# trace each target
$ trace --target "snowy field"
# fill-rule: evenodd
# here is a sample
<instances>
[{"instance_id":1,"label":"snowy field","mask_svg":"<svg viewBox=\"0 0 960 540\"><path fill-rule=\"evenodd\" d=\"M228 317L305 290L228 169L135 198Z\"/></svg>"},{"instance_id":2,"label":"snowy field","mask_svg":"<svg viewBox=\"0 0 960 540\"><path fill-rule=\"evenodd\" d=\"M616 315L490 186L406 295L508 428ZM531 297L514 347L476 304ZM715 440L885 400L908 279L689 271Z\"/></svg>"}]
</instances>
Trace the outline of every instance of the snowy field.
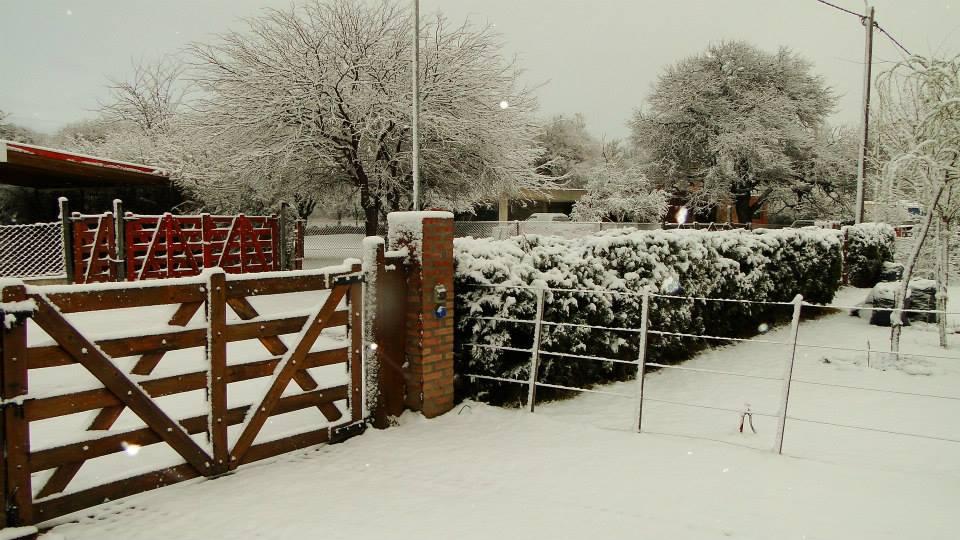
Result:
<instances>
[{"instance_id":1,"label":"snowy field","mask_svg":"<svg viewBox=\"0 0 960 540\"><path fill-rule=\"evenodd\" d=\"M672 370L661 370L647 377L644 434L633 433L634 400L592 394L539 406L535 414L468 403L430 422L408 412L396 429L373 431L337 446L323 446L241 468L237 474L215 480L196 480L111 503L56 521L61 524L43 536L46 540L77 539L345 538L446 539L533 538L806 539L954 539L960 529L960 444L788 420L783 457L772 453L775 419L756 416L757 434L738 433L739 414L652 401L658 399L737 409L748 403L756 413L776 413L783 382ZM904 330L904 351L937 356L884 364L875 354L867 368L866 354L799 347L789 417L960 440L960 399L960 377L960 334L952 334L950 350L937 348L935 326L917 325ZM683 366L738 372L763 377L780 377L789 351L782 345L744 343L705 351ZM798 340L805 345L884 348L889 329L870 327L864 320L839 313L803 322ZM846 289L836 303L853 304L864 298L865 290ZM896 394L814 385L802 381L900 391ZM785 341L788 329L780 327L762 336L769 341ZM627 381L603 389L631 394L636 385ZM950 311L960 311L960 287L953 287ZM936 394L945 399L923 398L911 394Z\"/></svg>"}]
</instances>

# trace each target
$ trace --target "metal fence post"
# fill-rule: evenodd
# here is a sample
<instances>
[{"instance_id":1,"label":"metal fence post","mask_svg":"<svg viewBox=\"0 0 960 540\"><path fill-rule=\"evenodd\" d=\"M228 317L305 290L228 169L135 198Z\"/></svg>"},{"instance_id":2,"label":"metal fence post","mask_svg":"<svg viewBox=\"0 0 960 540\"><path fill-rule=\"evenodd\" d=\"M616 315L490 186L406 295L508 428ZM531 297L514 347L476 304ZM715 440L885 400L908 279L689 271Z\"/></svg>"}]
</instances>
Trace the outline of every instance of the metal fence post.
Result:
<instances>
[{"instance_id":1,"label":"metal fence post","mask_svg":"<svg viewBox=\"0 0 960 540\"><path fill-rule=\"evenodd\" d=\"M784 385L782 394L783 398L780 409L775 444L775 449L778 454L782 454L783 441L792 379L792 375L794 368L800 319L803 301L802 295L797 295L793 301L794 306L791 327L791 337L790 356L786 368L783 380Z\"/></svg>"},{"instance_id":2,"label":"metal fence post","mask_svg":"<svg viewBox=\"0 0 960 540\"><path fill-rule=\"evenodd\" d=\"M125 223L122 200L118 199L113 199L114 234L116 257L115 266L116 270L115 281L123 281L126 279L126 256L127 252L125 238Z\"/></svg>"},{"instance_id":3,"label":"metal fence post","mask_svg":"<svg viewBox=\"0 0 960 540\"><path fill-rule=\"evenodd\" d=\"M304 236L305 230L306 220L302 219L296 219L296 230L294 256L294 270L302 270L304 263L304 246L305 240Z\"/></svg>"},{"instance_id":4,"label":"metal fence post","mask_svg":"<svg viewBox=\"0 0 960 540\"><path fill-rule=\"evenodd\" d=\"M541 287L537 289L536 298L536 311L535 326L532 346L528 394L528 409L531 413L535 411L536 388L536 382L539 363L539 356L544 305L544 300L545 288Z\"/></svg>"},{"instance_id":5,"label":"metal fence post","mask_svg":"<svg viewBox=\"0 0 960 540\"><path fill-rule=\"evenodd\" d=\"M636 424L638 433L642 432L643 393L644 389L646 357L648 330L650 287L644 287L642 296L641 315L640 342L638 346L637 389Z\"/></svg>"},{"instance_id":6,"label":"metal fence post","mask_svg":"<svg viewBox=\"0 0 960 540\"><path fill-rule=\"evenodd\" d=\"M71 214L69 208L69 200L65 197L60 197L58 201L59 205L61 225L63 257L65 274L68 283L75 283L74 266L73 237Z\"/></svg>"}]
</instances>

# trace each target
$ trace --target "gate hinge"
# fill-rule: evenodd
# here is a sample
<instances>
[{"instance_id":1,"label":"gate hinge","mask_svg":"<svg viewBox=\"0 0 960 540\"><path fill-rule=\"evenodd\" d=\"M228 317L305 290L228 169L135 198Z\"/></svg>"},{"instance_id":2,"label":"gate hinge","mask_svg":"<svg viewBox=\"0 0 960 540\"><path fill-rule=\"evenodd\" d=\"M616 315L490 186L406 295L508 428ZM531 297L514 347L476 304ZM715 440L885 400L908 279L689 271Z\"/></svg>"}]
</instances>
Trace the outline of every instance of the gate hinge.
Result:
<instances>
[{"instance_id":1,"label":"gate hinge","mask_svg":"<svg viewBox=\"0 0 960 540\"><path fill-rule=\"evenodd\" d=\"M366 429L366 423L362 421L354 423L330 428L329 441L330 444L339 444L355 436L363 433Z\"/></svg>"}]
</instances>

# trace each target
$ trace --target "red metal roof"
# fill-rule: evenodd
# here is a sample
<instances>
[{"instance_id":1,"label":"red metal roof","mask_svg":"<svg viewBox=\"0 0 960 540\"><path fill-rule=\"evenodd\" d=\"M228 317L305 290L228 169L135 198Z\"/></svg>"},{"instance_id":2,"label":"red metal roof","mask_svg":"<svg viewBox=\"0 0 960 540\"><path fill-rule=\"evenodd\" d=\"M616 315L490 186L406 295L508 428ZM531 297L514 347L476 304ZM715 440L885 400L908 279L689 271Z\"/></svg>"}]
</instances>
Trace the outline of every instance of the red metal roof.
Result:
<instances>
[{"instance_id":1,"label":"red metal roof","mask_svg":"<svg viewBox=\"0 0 960 540\"><path fill-rule=\"evenodd\" d=\"M165 170L147 165L126 162L81 154L64 150L4 140L0 140L0 183L30 187L44 188L62 186L92 187L116 185L152 185L170 184L169 174Z\"/></svg>"}]
</instances>

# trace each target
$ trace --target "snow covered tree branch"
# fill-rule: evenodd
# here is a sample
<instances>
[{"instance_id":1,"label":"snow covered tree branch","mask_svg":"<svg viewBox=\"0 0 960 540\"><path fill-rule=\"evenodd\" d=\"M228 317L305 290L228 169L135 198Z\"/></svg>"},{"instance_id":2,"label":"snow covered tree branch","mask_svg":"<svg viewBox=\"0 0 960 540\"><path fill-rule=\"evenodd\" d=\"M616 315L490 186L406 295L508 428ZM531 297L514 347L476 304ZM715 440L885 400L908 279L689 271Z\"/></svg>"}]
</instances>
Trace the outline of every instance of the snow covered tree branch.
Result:
<instances>
[{"instance_id":1,"label":"snow covered tree branch","mask_svg":"<svg viewBox=\"0 0 960 540\"><path fill-rule=\"evenodd\" d=\"M659 222L668 210L669 195L665 191L655 188L643 173L637 168L626 169L615 164L603 164L592 169L587 173L588 179L586 188L587 193L573 206L572 218L578 221Z\"/></svg>"},{"instance_id":2,"label":"snow covered tree branch","mask_svg":"<svg viewBox=\"0 0 960 540\"><path fill-rule=\"evenodd\" d=\"M648 153L658 176L666 180L670 189L689 198L688 204L699 212L729 200L734 202L740 222L750 222L757 211L769 200L794 198L796 189L804 190L814 169L807 164L818 154L817 134L834 105L836 98L820 77L812 74L810 63L785 48L770 54L744 42L733 41L711 45L705 53L686 59L667 69L660 77L649 100L649 110L637 111L631 123L633 142Z\"/></svg>"},{"instance_id":3,"label":"snow covered tree branch","mask_svg":"<svg viewBox=\"0 0 960 540\"><path fill-rule=\"evenodd\" d=\"M198 102L197 130L209 140L229 141L228 168L255 190L275 181L276 171L292 171L355 187L366 216L368 233L374 234L380 217L388 211L409 207L412 182L410 167L410 96L411 15L396 2L363 2L359 0L311 1L290 10L267 10L263 16L247 20L247 31L223 34L215 44L194 44L191 48L196 80L206 95ZM545 184L532 165L542 152L535 143L537 129L531 116L536 104L530 91L517 85L518 68L500 55L500 45L490 27L455 26L440 16L422 26L421 60L421 172L425 185L425 205L457 211L471 210L475 204L526 188L537 189Z\"/></svg>"},{"instance_id":4,"label":"snow covered tree branch","mask_svg":"<svg viewBox=\"0 0 960 540\"><path fill-rule=\"evenodd\" d=\"M925 201L926 215L915 237L914 244L907 262L891 320L891 351L898 352L902 326L902 310L906 302L909 281L913 275L924 244L931 233L934 222L938 219L949 226L957 212L956 190L960 179L960 56L949 59L939 59L914 56L897 64L878 78L880 105L878 119L883 165L883 193L889 203L903 196ZM945 282L947 276L941 275L940 280ZM945 294L945 286L940 289Z\"/></svg>"}]
</instances>

